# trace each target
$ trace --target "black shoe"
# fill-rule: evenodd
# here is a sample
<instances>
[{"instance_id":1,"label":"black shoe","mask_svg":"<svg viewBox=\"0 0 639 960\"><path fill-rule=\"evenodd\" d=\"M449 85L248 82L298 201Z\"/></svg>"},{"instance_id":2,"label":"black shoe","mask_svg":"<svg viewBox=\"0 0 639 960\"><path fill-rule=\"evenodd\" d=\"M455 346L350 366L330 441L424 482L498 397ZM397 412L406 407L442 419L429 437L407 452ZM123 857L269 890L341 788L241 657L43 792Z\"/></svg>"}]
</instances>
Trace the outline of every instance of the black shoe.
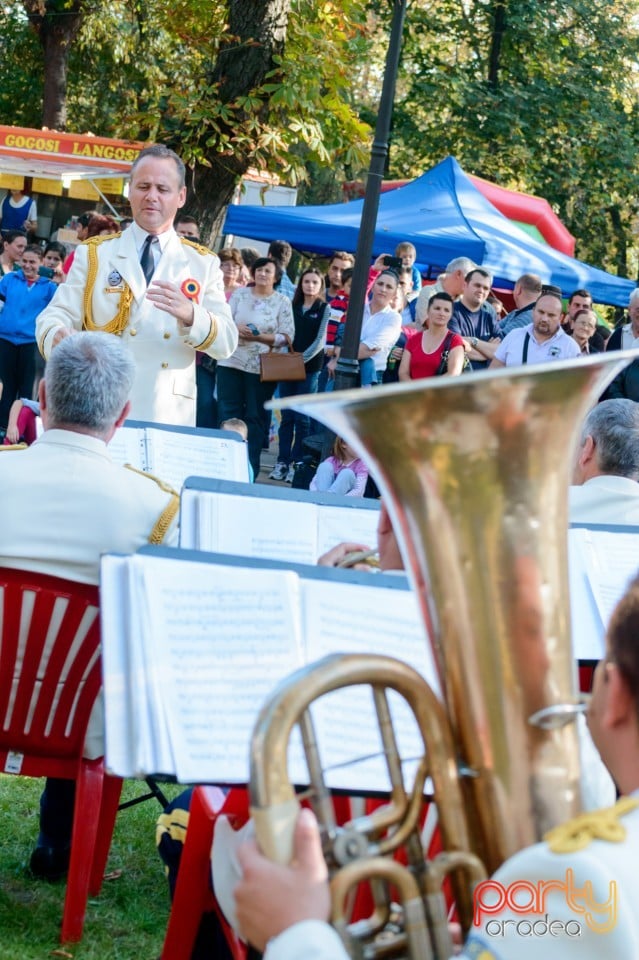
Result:
<instances>
[{"instance_id":1,"label":"black shoe","mask_svg":"<svg viewBox=\"0 0 639 960\"><path fill-rule=\"evenodd\" d=\"M68 871L70 855L69 848L58 848L46 846L36 846L32 853L30 860L30 872L36 878L51 882L55 882L65 878Z\"/></svg>"}]
</instances>

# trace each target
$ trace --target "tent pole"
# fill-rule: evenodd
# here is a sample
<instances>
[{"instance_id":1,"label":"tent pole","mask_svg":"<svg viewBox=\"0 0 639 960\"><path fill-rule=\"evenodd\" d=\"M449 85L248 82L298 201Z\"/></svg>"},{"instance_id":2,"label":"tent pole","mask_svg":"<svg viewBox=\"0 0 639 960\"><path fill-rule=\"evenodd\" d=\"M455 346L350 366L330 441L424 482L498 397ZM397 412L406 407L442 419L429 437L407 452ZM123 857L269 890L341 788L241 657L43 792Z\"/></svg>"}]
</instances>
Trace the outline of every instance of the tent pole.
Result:
<instances>
[{"instance_id":1,"label":"tent pole","mask_svg":"<svg viewBox=\"0 0 639 960\"><path fill-rule=\"evenodd\" d=\"M362 320L368 282L369 265L371 260L381 187L388 153L388 143L407 0L392 0L393 16L374 138L364 200L356 254L356 259L344 336L335 376L335 389L346 389L357 385L359 366L357 358L359 348Z\"/></svg>"}]
</instances>

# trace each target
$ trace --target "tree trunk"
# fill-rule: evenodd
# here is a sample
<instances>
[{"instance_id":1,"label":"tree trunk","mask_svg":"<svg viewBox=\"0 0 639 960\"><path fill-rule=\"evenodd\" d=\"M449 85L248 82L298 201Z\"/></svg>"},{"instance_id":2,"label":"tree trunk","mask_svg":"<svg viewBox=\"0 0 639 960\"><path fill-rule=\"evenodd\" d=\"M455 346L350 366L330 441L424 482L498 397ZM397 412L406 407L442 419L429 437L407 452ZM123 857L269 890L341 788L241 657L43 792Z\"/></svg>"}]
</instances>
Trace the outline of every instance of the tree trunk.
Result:
<instances>
[{"instance_id":1,"label":"tree trunk","mask_svg":"<svg viewBox=\"0 0 639 960\"><path fill-rule=\"evenodd\" d=\"M219 99L221 103L233 103L237 98L259 90L267 75L276 68L274 57L283 53L292 0L230 0L227 40L220 50L215 63L210 65L205 82L219 84ZM250 166L255 144L249 142L237 147L232 154L221 155L205 148L210 166L197 166L192 188L189 192L188 211L200 221L203 236L207 237L219 227L222 214L232 197L236 184ZM262 107L257 109L258 116L268 108L268 94L261 94ZM236 114L240 123L247 114Z\"/></svg>"},{"instance_id":2,"label":"tree trunk","mask_svg":"<svg viewBox=\"0 0 639 960\"><path fill-rule=\"evenodd\" d=\"M503 38L506 28L506 9L504 0L498 0L494 5L492 34L491 37L491 46L489 54L488 73L487 79L490 87L496 90L499 84L499 74L501 55L501 51Z\"/></svg>"},{"instance_id":3,"label":"tree trunk","mask_svg":"<svg viewBox=\"0 0 639 960\"><path fill-rule=\"evenodd\" d=\"M28 18L38 37L44 55L44 86L42 126L63 131L66 127L67 74L68 60L71 44L80 30L85 14L85 0L74 0L58 11L54 9L52 4L43 4L41 0L22 0Z\"/></svg>"}]
</instances>

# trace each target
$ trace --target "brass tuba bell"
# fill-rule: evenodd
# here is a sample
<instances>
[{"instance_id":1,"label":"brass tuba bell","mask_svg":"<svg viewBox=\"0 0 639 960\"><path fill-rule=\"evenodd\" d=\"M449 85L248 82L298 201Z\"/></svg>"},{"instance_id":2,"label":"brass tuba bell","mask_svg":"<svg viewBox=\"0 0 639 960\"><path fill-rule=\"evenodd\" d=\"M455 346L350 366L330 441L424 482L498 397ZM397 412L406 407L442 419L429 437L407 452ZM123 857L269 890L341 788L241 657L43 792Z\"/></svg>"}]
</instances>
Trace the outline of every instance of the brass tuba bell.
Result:
<instances>
[{"instance_id":1,"label":"brass tuba bell","mask_svg":"<svg viewBox=\"0 0 639 960\"><path fill-rule=\"evenodd\" d=\"M567 562L567 497L575 438L585 413L632 354L617 353L570 361L476 373L471 377L445 378L277 401L273 406L298 409L330 427L365 459L388 506L413 585L427 584L418 590L423 619L439 672L454 745L450 760L471 774L462 779L470 848L492 873L504 860L580 810L578 739L573 724L549 729L531 724L530 716L577 700L576 666L571 646ZM259 801L268 808L275 794L267 788ZM261 762L267 770L273 756L263 752ZM436 796L440 814L447 800Z\"/></svg>"}]
</instances>

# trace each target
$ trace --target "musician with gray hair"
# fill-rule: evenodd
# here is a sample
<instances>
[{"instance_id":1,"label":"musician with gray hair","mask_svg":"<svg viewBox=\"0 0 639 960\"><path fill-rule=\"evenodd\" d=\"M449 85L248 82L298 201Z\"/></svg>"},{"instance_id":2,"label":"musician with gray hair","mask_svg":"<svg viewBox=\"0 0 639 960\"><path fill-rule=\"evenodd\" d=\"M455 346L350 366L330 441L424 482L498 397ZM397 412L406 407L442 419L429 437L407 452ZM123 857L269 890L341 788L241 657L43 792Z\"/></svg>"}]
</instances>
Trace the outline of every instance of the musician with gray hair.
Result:
<instances>
[{"instance_id":1,"label":"musician with gray hair","mask_svg":"<svg viewBox=\"0 0 639 960\"><path fill-rule=\"evenodd\" d=\"M569 518L572 523L624 524L639 525L639 415L639 406L635 401L620 398L603 401L593 408L584 422L574 467L573 480L569 497Z\"/></svg>"},{"instance_id":2,"label":"musician with gray hair","mask_svg":"<svg viewBox=\"0 0 639 960\"><path fill-rule=\"evenodd\" d=\"M597 668L587 721L593 738L623 797L614 807L581 816L549 832L544 842L528 847L505 862L491 880L479 884L474 890L474 922L461 955L469 960L536 960L542 954L546 960L597 960L601 957L634 960L639 956L639 915L636 890L636 864L639 853L639 645L636 641L639 624L639 579L635 580L615 609L607 632L606 655ZM318 828L310 811L302 811L297 822L292 865L284 866L268 861L251 841L238 851L244 876L235 891L237 917L246 938L261 950L266 946L265 960L296 960L300 955L316 960L346 960L347 954L337 933L326 924L330 909L327 875Z\"/></svg>"},{"instance_id":3,"label":"musician with gray hair","mask_svg":"<svg viewBox=\"0 0 639 960\"><path fill-rule=\"evenodd\" d=\"M101 553L131 553L147 543L176 544L179 498L173 490L154 478L112 463L107 445L130 411L129 396L136 373L134 359L118 338L85 332L64 339L53 351L38 391L45 433L27 449L11 451L8 447L0 456L0 487L5 507L0 532L0 565L97 585ZM31 860L31 870L36 876L52 880L63 876L68 866L75 782L49 779L41 800L40 836ZM100 700L91 716L85 744L85 756L94 759L104 754L104 733Z\"/></svg>"}]
</instances>

